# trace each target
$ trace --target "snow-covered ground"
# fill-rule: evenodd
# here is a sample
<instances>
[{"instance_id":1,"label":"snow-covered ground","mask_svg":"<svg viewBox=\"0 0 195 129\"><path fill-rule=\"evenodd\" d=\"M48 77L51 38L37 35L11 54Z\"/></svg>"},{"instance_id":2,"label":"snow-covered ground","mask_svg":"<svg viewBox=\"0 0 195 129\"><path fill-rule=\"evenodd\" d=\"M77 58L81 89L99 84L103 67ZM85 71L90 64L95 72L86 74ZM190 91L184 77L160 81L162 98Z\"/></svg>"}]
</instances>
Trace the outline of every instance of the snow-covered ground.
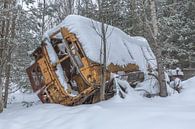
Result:
<instances>
[{"instance_id":1,"label":"snow-covered ground","mask_svg":"<svg viewBox=\"0 0 195 129\"><path fill-rule=\"evenodd\" d=\"M144 98L140 96L135 92L126 97L128 98L122 100L117 97L111 99L107 101L101 102L96 104L71 107L53 104L42 104L37 102L31 107L27 108L20 103L19 100L34 101L37 99L36 96L30 95L24 95L14 103L9 105L9 108L0 114L0 129L195 129L195 77L194 77L184 82L183 83L184 88L181 94L175 94L166 98L154 97L156 98Z\"/></svg>"}]
</instances>

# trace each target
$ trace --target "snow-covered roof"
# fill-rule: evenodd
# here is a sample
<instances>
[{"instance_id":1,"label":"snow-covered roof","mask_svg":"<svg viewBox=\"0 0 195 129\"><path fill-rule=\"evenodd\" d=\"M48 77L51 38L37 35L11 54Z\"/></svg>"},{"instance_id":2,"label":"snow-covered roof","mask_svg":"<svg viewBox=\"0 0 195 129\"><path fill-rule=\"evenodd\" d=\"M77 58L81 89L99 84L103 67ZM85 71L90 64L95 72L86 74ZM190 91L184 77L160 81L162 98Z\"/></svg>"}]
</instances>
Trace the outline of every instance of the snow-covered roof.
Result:
<instances>
[{"instance_id":1,"label":"snow-covered roof","mask_svg":"<svg viewBox=\"0 0 195 129\"><path fill-rule=\"evenodd\" d=\"M146 70L148 63L153 67L157 66L156 65L156 62L155 57L149 46L149 45L146 39L142 37L132 37L128 35L118 28L109 25L105 25L106 30L107 44L107 65L111 64L112 63L117 65L124 66L130 63L133 64L138 64L140 68L140 70ZM55 27L49 30L44 34L44 38L48 38L50 35L58 30L62 27L66 27L69 31L75 34L82 46L88 58L89 58L93 61L100 63L101 43L101 36L98 34L101 34L101 23L85 17L77 15L69 15L58 25ZM61 38L62 37L59 33L56 37Z\"/></svg>"}]
</instances>

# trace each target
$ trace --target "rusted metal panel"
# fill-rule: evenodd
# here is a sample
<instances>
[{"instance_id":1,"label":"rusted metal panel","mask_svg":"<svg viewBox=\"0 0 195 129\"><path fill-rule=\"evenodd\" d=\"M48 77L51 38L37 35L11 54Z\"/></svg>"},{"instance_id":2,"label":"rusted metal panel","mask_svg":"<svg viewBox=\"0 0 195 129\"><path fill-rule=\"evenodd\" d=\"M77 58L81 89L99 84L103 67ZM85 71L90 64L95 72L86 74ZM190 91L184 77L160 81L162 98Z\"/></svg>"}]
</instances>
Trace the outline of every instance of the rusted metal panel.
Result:
<instances>
[{"instance_id":1,"label":"rusted metal panel","mask_svg":"<svg viewBox=\"0 0 195 129\"><path fill-rule=\"evenodd\" d=\"M43 57L37 61L38 66L39 65L44 78L44 79L46 85L52 82L52 76L48 69L48 66L45 58Z\"/></svg>"}]
</instances>

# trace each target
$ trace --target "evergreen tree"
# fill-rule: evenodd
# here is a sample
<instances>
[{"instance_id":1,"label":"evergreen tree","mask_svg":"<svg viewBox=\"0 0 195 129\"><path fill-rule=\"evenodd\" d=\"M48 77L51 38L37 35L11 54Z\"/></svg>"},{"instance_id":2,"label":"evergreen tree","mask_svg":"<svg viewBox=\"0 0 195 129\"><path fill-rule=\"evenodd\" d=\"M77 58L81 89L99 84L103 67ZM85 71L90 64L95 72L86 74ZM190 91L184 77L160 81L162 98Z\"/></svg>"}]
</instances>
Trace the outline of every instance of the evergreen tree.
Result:
<instances>
[{"instance_id":1,"label":"evergreen tree","mask_svg":"<svg viewBox=\"0 0 195 129\"><path fill-rule=\"evenodd\" d=\"M176 0L170 1L168 0L160 3L161 5L159 10L163 10L159 13L160 33L161 37L161 41L163 44L164 52L164 56L169 58L171 62L167 62L168 63L177 63L182 64L183 67L189 67L191 63L191 58L194 54L195 38L195 21L195 2L192 0ZM177 62L172 62L173 60L174 61L177 60Z\"/></svg>"}]
</instances>

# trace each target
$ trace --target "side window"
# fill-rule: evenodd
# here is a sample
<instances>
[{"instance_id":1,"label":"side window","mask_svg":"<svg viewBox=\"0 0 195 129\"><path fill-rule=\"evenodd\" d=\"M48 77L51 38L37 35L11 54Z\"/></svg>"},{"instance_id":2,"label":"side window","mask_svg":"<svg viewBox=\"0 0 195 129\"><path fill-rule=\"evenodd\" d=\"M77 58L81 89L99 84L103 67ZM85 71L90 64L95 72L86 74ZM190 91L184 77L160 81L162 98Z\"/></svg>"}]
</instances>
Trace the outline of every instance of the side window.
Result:
<instances>
[{"instance_id":1,"label":"side window","mask_svg":"<svg viewBox=\"0 0 195 129\"><path fill-rule=\"evenodd\" d=\"M84 66L81 59L81 56L78 51L79 51L79 49L75 43L71 43L70 46L71 51L76 62L79 68L83 67Z\"/></svg>"},{"instance_id":2,"label":"side window","mask_svg":"<svg viewBox=\"0 0 195 129\"><path fill-rule=\"evenodd\" d=\"M74 58L79 68L83 67L83 64L81 58L85 57L84 56L78 45L76 43L68 42L69 47L71 52L72 52ZM57 54L59 59L63 58L63 57L68 55L66 48L66 46L63 42L62 44L62 41L57 39L53 39L52 42L52 44L56 53Z\"/></svg>"},{"instance_id":3,"label":"side window","mask_svg":"<svg viewBox=\"0 0 195 129\"><path fill-rule=\"evenodd\" d=\"M39 66L37 65L33 70L32 76L33 76L35 83L37 86L42 86L44 83L44 79Z\"/></svg>"},{"instance_id":4,"label":"side window","mask_svg":"<svg viewBox=\"0 0 195 129\"><path fill-rule=\"evenodd\" d=\"M40 69L37 63L33 64L30 68L29 66L28 74L30 79L30 81L32 85L34 90L38 90L39 89L43 86L44 86L44 79Z\"/></svg>"}]
</instances>

